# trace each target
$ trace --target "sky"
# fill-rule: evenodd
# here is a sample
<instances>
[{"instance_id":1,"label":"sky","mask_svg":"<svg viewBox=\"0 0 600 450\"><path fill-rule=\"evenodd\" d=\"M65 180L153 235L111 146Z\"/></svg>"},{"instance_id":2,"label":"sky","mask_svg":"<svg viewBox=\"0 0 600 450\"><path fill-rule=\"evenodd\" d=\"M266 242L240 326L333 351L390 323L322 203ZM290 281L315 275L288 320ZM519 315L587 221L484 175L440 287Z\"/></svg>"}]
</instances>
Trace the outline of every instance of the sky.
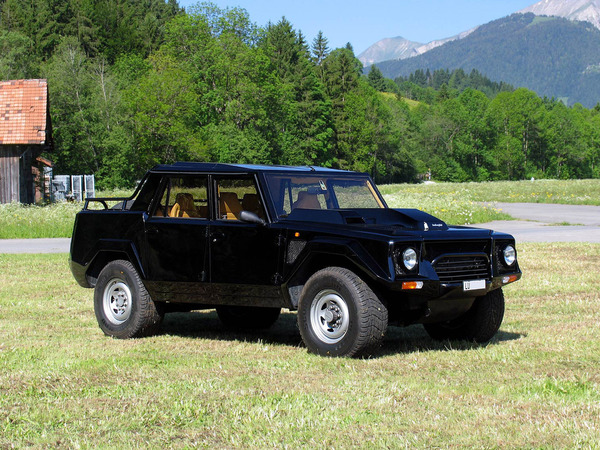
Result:
<instances>
[{"instance_id":1,"label":"sky","mask_svg":"<svg viewBox=\"0 0 600 450\"><path fill-rule=\"evenodd\" d=\"M357 56L374 43L384 38L401 36L412 41L423 43L453 36L474 27L509 15L537 2L536 0L398 0L392 1L372 0L212 0L212 3L223 9L229 7L241 7L249 13L251 20L261 27L270 21L276 24L283 16L298 30L302 32L310 44L320 30L327 39L331 49L345 46L350 41ZM197 0L179 0L179 4L186 8L199 2Z\"/></svg>"}]
</instances>

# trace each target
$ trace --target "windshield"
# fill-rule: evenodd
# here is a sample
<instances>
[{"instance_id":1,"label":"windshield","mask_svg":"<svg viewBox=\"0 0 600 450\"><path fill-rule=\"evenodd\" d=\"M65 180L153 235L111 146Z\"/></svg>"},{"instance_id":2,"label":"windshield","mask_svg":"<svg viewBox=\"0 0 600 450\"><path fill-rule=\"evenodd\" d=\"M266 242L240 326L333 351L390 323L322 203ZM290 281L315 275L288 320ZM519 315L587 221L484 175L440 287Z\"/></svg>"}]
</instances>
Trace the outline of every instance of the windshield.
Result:
<instances>
[{"instance_id":1,"label":"windshield","mask_svg":"<svg viewBox=\"0 0 600 450\"><path fill-rule=\"evenodd\" d=\"M385 204L376 191L370 179L365 177L325 175L308 175L296 176L267 174L266 178L278 216L285 216L293 210L298 208L307 209L342 209L365 208L384 208Z\"/></svg>"}]
</instances>

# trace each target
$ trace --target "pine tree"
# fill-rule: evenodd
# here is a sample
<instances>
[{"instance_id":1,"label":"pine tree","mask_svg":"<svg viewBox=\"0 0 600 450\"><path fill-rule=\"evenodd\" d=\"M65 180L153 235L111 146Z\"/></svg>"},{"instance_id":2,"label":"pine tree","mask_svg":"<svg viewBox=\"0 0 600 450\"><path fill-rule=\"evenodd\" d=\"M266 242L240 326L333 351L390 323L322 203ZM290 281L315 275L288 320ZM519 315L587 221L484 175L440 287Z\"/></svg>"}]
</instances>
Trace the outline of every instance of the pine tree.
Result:
<instances>
[{"instance_id":1,"label":"pine tree","mask_svg":"<svg viewBox=\"0 0 600 450\"><path fill-rule=\"evenodd\" d=\"M329 53L330 49L328 47L328 40L323 35L322 31L319 31L316 37L313 39L312 50L313 59L317 66L322 66L323 62Z\"/></svg>"},{"instance_id":2,"label":"pine tree","mask_svg":"<svg viewBox=\"0 0 600 450\"><path fill-rule=\"evenodd\" d=\"M372 65L370 69L369 73L367 77L368 82L372 87L378 91L383 92L386 90L386 82L381 71L376 65Z\"/></svg>"}]
</instances>

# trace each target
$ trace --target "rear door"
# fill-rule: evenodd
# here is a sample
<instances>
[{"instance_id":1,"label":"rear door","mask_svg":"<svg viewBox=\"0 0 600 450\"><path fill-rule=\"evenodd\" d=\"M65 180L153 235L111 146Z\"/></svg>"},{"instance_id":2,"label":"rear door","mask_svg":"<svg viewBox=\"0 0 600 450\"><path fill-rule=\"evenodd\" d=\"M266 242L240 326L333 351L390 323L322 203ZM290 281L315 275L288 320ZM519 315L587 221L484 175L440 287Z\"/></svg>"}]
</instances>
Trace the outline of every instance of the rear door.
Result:
<instances>
[{"instance_id":1,"label":"rear door","mask_svg":"<svg viewBox=\"0 0 600 450\"><path fill-rule=\"evenodd\" d=\"M209 225L208 175L187 175L169 174L164 177L160 187L160 194L151 211L145 225L146 247L145 257L148 274L148 286L156 300L167 300L181 302L201 302L205 294L209 278L208 267L208 249L207 245Z\"/></svg>"}]
</instances>

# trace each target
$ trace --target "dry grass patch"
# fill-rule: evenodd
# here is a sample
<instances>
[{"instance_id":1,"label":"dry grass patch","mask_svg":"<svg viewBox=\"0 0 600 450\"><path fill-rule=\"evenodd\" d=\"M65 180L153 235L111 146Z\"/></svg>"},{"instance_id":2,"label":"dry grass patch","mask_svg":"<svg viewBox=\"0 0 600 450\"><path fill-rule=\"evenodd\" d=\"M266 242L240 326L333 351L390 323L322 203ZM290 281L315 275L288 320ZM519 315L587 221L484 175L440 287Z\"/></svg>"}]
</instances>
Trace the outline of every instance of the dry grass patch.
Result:
<instances>
[{"instance_id":1,"label":"dry grass patch","mask_svg":"<svg viewBox=\"0 0 600 450\"><path fill-rule=\"evenodd\" d=\"M0 255L0 447L126 447L163 448L224 447L229 448L320 447L596 447L600 439L600 332L597 319L600 306L600 288L596 271L600 258L600 245L574 244L528 244L519 246L524 280L506 289L507 309L504 323L496 339L486 347L463 342L432 342L420 327L390 328L379 357L367 360L319 358L303 349L293 313L285 313L273 328L264 332L231 332L222 328L214 312L168 315L160 337L123 341L104 337L94 319L91 291L79 288L69 275L65 255Z\"/></svg>"}]
</instances>

